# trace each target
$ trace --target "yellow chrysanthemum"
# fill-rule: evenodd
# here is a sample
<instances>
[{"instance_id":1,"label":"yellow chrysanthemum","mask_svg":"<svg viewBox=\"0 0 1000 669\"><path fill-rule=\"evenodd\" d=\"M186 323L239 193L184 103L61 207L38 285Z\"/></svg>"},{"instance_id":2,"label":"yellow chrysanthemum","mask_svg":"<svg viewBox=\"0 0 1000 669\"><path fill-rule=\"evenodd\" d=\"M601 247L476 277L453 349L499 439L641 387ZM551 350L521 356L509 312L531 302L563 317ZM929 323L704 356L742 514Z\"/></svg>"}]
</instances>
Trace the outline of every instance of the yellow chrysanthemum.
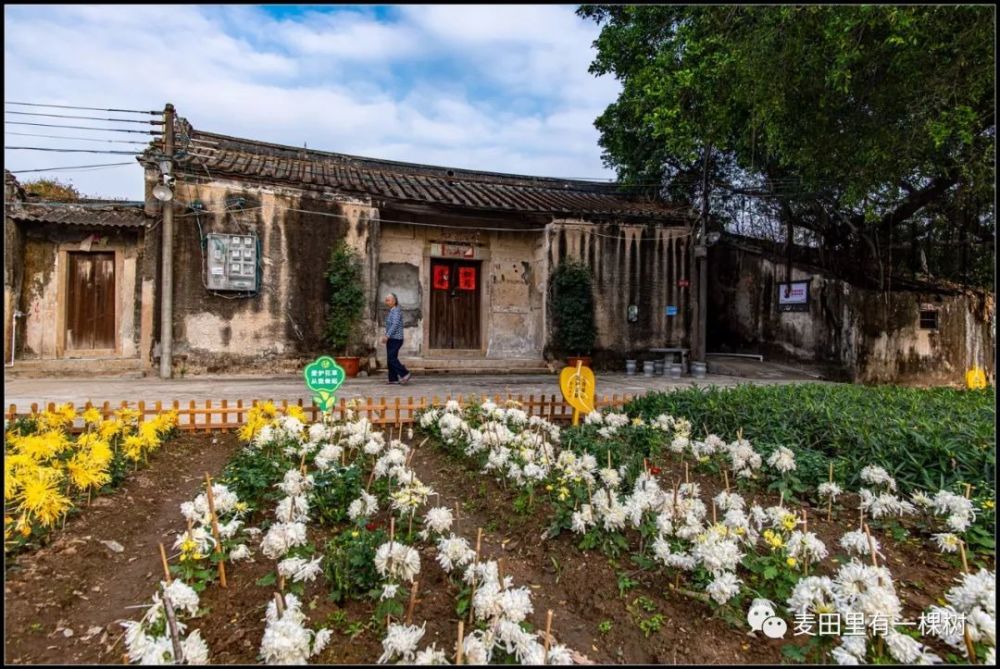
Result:
<instances>
[{"instance_id":1,"label":"yellow chrysanthemum","mask_svg":"<svg viewBox=\"0 0 1000 669\"><path fill-rule=\"evenodd\" d=\"M122 433L123 429L125 426L123 422L117 419L109 419L104 421L99 425L98 432L101 438L106 440L110 440Z\"/></svg>"},{"instance_id":2,"label":"yellow chrysanthemum","mask_svg":"<svg viewBox=\"0 0 1000 669\"><path fill-rule=\"evenodd\" d=\"M131 435L126 437L122 446L125 456L132 461L138 461L142 456L144 443L142 438L137 435Z\"/></svg>"},{"instance_id":3,"label":"yellow chrysanthemum","mask_svg":"<svg viewBox=\"0 0 1000 669\"><path fill-rule=\"evenodd\" d=\"M124 423L127 424L136 424L140 417L138 410L126 407L115 412L116 417Z\"/></svg>"},{"instance_id":4,"label":"yellow chrysanthemum","mask_svg":"<svg viewBox=\"0 0 1000 669\"><path fill-rule=\"evenodd\" d=\"M798 523L798 518L795 514L787 513L782 516L781 523L782 527L789 531L794 529Z\"/></svg>"},{"instance_id":5,"label":"yellow chrysanthemum","mask_svg":"<svg viewBox=\"0 0 1000 669\"><path fill-rule=\"evenodd\" d=\"M149 421L140 424L138 432L139 436L142 440L145 447L149 450L153 450L158 447L160 443L158 426L155 422Z\"/></svg>"},{"instance_id":6,"label":"yellow chrysanthemum","mask_svg":"<svg viewBox=\"0 0 1000 669\"><path fill-rule=\"evenodd\" d=\"M796 567L797 563L797 562L796 558L792 557L789 556L786 560L787 565L792 568Z\"/></svg>"},{"instance_id":7,"label":"yellow chrysanthemum","mask_svg":"<svg viewBox=\"0 0 1000 669\"><path fill-rule=\"evenodd\" d=\"M92 407L85 410L82 415L85 424L95 426L101 423L102 419L102 414L97 408Z\"/></svg>"},{"instance_id":8,"label":"yellow chrysanthemum","mask_svg":"<svg viewBox=\"0 0 1000 669\"><path fill-rule=\"evenodd\" d=\"M772 530L766 529L763 534L766 543L774 550L781 548L784 544L782 537L777 533Z\"/></svg>"},{"instance_id":9,"label":"yellow chrysanthemum","mask_svg":"<svg viewBox=\"0 0 1000 669\"><path fill-rule=\"evenodd\" d=\"M288 417L294 418L298 420L303 423L307 423L308 420L304 411L303 408L296 405L292 405L287 408L285 412Z\"/></svg>"},{"instance_id":10,"label":"yellow chrysanthemum","mask_svg":"<svg viewBox=\"0 0 1000 669\"><path fill-rule=\"evenodd\" d=\"M60 487L61 475L57 477L45 471L53 468L39 468L35 476L26 479L18 498L22 510L34 517L45 526L51 527L72 505L68 497L62 494Z\"/></svg>"},{"instance_id":11,"label":"yellow chrysanthemum","mask_svg":"<svg viewBox=\"0 0 1000 669\"><path fill-rule=\"evenodd\" d=\"M97 488L109 482L111 478L109 474L102 465L92 460L87 452L79 452L67 464L67 472L73 486L80 490L86 490L90 488Z\"/></svg>"},{"instance_id":12,"label":"yellow chrysanthemum","mask_svg":"<svg viewBox=\"0 0 1000 669\"><path fill-rule=\"evenodd\" d=\"M54 457L68 445L68 441L62 433L54 430L50 430L42 434L37 434L21 437L16 440L16 448L18 452L40 462L48 460Z\"/></svg>"}]
</instances>

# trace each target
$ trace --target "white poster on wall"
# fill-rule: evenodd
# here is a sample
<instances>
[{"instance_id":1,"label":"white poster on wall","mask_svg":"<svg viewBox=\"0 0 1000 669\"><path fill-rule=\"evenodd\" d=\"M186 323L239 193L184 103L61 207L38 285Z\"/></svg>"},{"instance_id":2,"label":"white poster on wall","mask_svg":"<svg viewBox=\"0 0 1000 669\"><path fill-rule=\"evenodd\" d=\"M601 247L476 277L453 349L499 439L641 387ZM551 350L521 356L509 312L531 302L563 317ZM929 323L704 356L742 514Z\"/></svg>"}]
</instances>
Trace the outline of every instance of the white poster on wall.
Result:
<instances>
[{"instance_id":1,"label":"white poster on wall","mask_svg":"<svg viewBox=\"0 0 1000 669\"><path fill-rule=\"evenodd\" d=\"M777 284L778 296L778 310L782 312L797 312L801 311L806 312L809 310L809 290L810 280L804 280Z\"/></svg>"}]
</instances>

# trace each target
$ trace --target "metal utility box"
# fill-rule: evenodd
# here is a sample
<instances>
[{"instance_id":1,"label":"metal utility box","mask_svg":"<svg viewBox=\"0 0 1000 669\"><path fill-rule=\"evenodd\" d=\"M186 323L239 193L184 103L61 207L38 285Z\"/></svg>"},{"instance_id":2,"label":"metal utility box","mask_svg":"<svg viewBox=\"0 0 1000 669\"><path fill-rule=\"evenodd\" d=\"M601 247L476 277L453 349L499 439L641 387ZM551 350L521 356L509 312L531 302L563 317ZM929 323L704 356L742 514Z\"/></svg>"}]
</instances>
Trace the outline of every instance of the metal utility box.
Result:
<instances>
[{"instance_id":1,"label":"metal utility box","mask_svg":"<svg viewBox=\"0 0 1000 669\"><path fill-rule=\"evenodd\" d=\"M205 253L207 272L207 288L211 290L226 291L257 291L257 236L253 234L230 234L208 233L206 237Z\"/></svg>"}]
</instances>

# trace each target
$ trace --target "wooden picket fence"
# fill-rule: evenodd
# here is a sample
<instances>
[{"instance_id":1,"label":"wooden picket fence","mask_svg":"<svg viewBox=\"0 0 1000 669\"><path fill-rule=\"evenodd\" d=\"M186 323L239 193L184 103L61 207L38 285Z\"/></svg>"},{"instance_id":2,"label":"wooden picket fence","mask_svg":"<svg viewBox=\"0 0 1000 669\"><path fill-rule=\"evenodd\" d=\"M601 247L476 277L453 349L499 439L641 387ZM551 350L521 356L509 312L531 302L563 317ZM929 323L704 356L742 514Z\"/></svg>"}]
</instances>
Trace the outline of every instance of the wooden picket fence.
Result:
<instances>
[{"instance_id":1,"label":"wooden picket fence","mask_svg":"<svg viewBox=\"0 0 1000 669\"><path fill-rule=\"evenodd\" d=\"M216 403L205 399L201 405L191 399L184 408L178 399L171 403L138 401L134 402L122 401L117 404L105 402L98 408L105 419L119 409L130 408L138 411L142 420L168 410L178 411L178 429L189 431L226 431L238 429L244 422L247 411L263 401L223 400ZM382 425L402 425L414 422L417 411L433 406L442 406L453 399L463 407L484 401L488 396L448 396L442 398L437 396L414 398L356 398L354 407L355 415L365 415L372 423ZM516 395L494 395L493 400L499 405L512 400L518 402L521 408L530 415L539 416L553 422L566 422L571 421L573 410L559 395ZM292 403L287 400L273 403L280 409L286 409L293 403L302 408L307 417L314 421L319 417L319 409L310 402L307 407L302 398ZM616 395L595 398L596 408L619 407L632 399L632 395ZM9 420L40 413L38 403L31 403L30 412L19 411L17 405L11 403L5 416ZM348 401L342 398L333 413L335 418L341 418L346 410ZM82 431L82 419L78 418L70 432ZM57 403L49 402L46 409L54 411ZM96 406L87 401L83 410Z\"/></svg>"}]
</instances>

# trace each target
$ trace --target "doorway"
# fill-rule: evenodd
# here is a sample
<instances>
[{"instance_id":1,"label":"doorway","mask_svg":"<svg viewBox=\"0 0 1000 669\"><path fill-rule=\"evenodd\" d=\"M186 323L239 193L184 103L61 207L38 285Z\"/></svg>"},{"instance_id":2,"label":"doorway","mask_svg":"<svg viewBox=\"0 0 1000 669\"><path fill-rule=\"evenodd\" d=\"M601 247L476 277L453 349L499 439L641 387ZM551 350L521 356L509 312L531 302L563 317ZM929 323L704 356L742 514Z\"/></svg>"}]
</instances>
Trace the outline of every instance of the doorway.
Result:
<instances>
[{"instance_id":1,"label":"doorway","mask_svg":"<svg viewBox=\"0 0 1000 669\"><path fill-rule=\"evenodd\" d=\"M65 339L67 350L112 350L116 348L115 254L103 252L69 252L67 256L66 324Z\"/></svg>"},{"instance_id":2,"label":"doorway","mask_svg":"<svg viewBox=\"0 0 1000 669\"><path fill-rule=\"evenodd\" d=\"M481 262L433 258L431 264L430 327L430 349L480 350L481 346L480 335L480 302Z\"/></svg>"}]
</instances>

